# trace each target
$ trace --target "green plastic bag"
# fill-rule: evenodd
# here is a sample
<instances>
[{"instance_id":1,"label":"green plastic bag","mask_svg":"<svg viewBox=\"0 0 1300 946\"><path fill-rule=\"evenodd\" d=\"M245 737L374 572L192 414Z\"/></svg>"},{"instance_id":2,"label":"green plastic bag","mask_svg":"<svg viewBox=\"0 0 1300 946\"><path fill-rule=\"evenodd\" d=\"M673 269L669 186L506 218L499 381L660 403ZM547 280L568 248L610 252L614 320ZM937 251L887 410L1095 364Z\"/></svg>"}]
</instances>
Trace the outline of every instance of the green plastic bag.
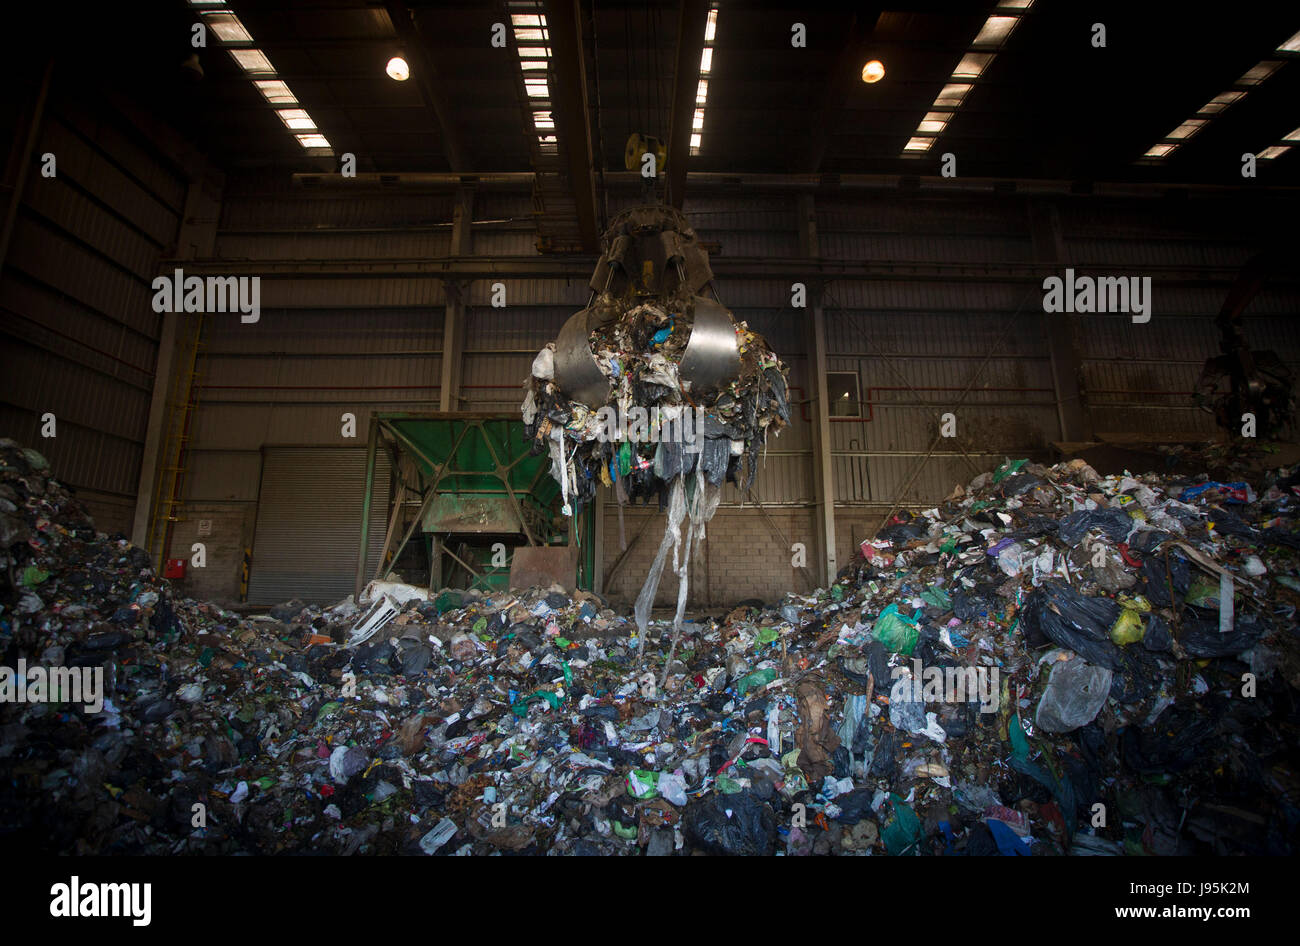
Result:
<instances>
[{"instance_id":1,"label":"green plastic bag","mask_svg":"<svg viewBox=\"0 0 1300 946\"><path fill-rule=\"evenodd\" d=\"M777 672L775 668L765 668L753 672L742 678L737 685L738 694L743 697L751 689L766 685L776 678Z\"/></svg>"},{"instance_id":2,"label":"green plastic bag","mask_svg":"<svg viewBox=\"0 0 1300 946\"><path fill-rule=\"evenodd\" d=\"M435 598L435 606L439 615L451 610L455 610L461 607L463 602L463 598L461 594L448 591L444 591Z\"/></svg>"},{"instance_id":3,"label":"green plastic bag","mask_svg":"<svg viewBox=\"0 0 1300 946\"><path fill-rule=\"evenodd\" d=\"M1004 479L1020 470L1023 466L1029 462L1027 458L1009 462L999 467L992 477L992 482L995 484L999 483Z\"/></svg>"},{"instance_id":4,"label":"green plastic bag","mask_svg":"<svg viewBox=\"0 0 1300 946\"><path fill-rule=\"evenodd\" d=\"M24 570L21 578L21 582L25 587L30 588L42 583L49 578L49 572L34 565L29 565Z\"/></svg>"},{"instance_id":5,"label":"green plastic bag","mask_svg":"<svg viewBox=\"0 0 1300 946\"><path fill-rule=\"evenodd\" d=\"M652 799L658 795L657 784L661 773L633 768L626 777L627 792L637 799Z\"/></svg>"},{"instance_id":6,"label":"green plastic bag","mask_svg":"<svg viewBox=\"0 0 1300 946\"><path fill-rule=\"evenodd\" d=\"M521 719L527 715L527 708L529 704L539 699L545 699L552 709L559 709L561 702L556 694L548 690L539 690L517 700L512 707L512 712Z\"/></svg>"},{"instance_id":7,"label":"green plastic bag","mask_svg":"<svg viewBox=\"0 0 1300 946\"><path fill-rule=\"evenodd\" d=\"M327 717L337 712L341 707L341 702L337 701L330 701L321 706L317 714L314 725L318 725Z\"/></svg>"},{"instance_id":8,"label":"green plastic bag","mask_svg":"<svg viewBox=\"0 0 1300 946\"><path fill-rule=\"evenodd\" d=\"M951 609L951 600L945 589L940 586L935 585L920 593L920 598L928 604L943 612Z\"/></svg>"},{"instance_id":9,"label":"green plastic bag","mask_svg":"<svg viewBox=\"0 0 1300 946\"><path fill-rule=\"evenodd\" d=\"M919 632L913 618L900 614L896 604L890 604L878 616L873 627L873 636L892 652L910 656L919 639Z\"/></svg>"},{"instance_id":10,"label":"green plastic bag","mask_svg":"<svg viewBox=\"0 0 1300 946\"><path fill-rule=\"evenodd\" d=\"M769 627L761 629L757 636L756 641L757 645L763 645L771 643L778 639L780 635L778 630L774 627Z\"/></svg>"},{"instance_id":11,"label":"green plastic bag","mask_svg":"<svg viewBox=\"0 0 1300 946\"><path fill-rule=\"evenodd\" d=\"M891 793L890 798L892 813L881 829L881 837L889 854L895 856L909 856L918 855L921 838L921 822L911 808L896 794Z\"/></svg>"},{"instance_id":12,"label":"green plastic bag","mask_svg":"<svg viewBox=\"0 0 1300 946\"><path fill-rule=\"evenodd\" d=\"M1013 715L1009 721L1008 728L1008 737L1011 744L1013 757L1023 760L1029 759L1030 749L1028 740L1024 732L1018 715Z\"/></svg>"}]
</instances>

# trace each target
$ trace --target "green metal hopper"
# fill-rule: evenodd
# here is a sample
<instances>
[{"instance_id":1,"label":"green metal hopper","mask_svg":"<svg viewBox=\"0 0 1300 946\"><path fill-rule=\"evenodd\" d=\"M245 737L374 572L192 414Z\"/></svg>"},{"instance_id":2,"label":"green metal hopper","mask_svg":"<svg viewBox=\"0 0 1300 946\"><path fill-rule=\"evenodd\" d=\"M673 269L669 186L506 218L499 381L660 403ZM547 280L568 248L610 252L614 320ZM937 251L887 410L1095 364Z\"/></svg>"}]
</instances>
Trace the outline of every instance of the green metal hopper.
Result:
<instances>
[{"instance_id":1,"label":"green metal hopper","mask_svg":"<svg viewBox=\"0 0 1300 946\"><path fill-rule=\"evenodd\" d=\"M549 457L531 454L522 421L514 415L485 412L396 412L374 414L371 423L360 549L366 545L375 466L374 458L381 445L395 453L395 460L404 454L419 477L418 494L409 483L398 482L383 551L373 577L379 577L399 559L418 527L426 543L431 569L430 586L440 586L444 555L448 556L474 577L471 586L499 590L508 585L513 549L518 546L565 546L570 540L567 523L560 514L560 487L549 474ZM589 509L577 522L579 587L590 588L595 563L593 555L594 517ZM420 497L419 511L397 542L397 532L404 522L406 498ZM358 557L357 592L365 585L363 558Z\"/></svg>"}]
</instances>

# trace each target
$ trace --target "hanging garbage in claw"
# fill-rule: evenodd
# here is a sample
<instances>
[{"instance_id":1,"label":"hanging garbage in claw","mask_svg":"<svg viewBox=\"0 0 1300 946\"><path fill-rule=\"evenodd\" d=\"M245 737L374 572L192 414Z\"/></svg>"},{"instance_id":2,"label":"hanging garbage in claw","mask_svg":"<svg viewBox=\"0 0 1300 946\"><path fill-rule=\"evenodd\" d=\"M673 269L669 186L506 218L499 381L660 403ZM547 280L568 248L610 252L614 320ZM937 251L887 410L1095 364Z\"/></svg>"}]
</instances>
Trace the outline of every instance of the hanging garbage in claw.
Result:
<instances>
[{"instance_id":1,"label":"hanging garbage in claw","mask_svg":"<svg viewBox=\"0 0 1300 946\"><path fill-rule=\"evenodd\" d=\"M735 319L713 292L708 258L682 213L665 206L631 208L615 218L603 238L603 252L590 283L590 305L573 315L534 361L521 412L536 452L549 452L552 475L561 486L565 515L575 516L593 499L599 485L613 488L620 514L625 503L657 501L668 517L663 540L635 604L635 616L642 640L669 551L680 583L674 631L679 631L688 593L687 565L719 503L723 483L730 481L743 490L753 485L767 440L789 422L787 370L762 336Z\"/></svg>"}]
</instances>

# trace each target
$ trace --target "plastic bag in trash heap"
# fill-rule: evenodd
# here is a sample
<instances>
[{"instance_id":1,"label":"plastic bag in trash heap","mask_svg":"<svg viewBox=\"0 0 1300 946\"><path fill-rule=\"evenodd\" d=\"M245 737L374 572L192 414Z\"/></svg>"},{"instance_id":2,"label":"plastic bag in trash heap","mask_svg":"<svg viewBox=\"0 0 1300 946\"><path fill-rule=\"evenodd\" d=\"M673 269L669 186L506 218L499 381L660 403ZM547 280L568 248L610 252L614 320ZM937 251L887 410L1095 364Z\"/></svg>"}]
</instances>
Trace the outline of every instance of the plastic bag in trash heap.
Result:
<instances>
[{"instance_id":1,"label":"plastic bag in trash heap","mask_svg":"<svg viewBox=\"0 0 1300 946\"><path fill-rule=\"evenodd\" d=\"M1080 594L1060 581L1047 580L1027 598L1022 615L1022 623L1031 644L1041 644L1045 638L1084 657L1091 663L1114 670L1119 666L1118 649L1110 637L1110 631L1120 614L1121 606L1110 598L1088 597Z\"/></svg>"},{"instance_id":2,"label":"plastic bag in trash heap","mask_svg":"<svg viewBox=\"0 0 1300 946\"><path fill-rule=\"evenodd\" d=\"M1052 663L1048 684L1036 710L1035 721L1040 729L1051 732L1070 732L1091 722L1105 703L1110 691L1112 676L1110 669L1089 664L1081 657L1075 656L1068 659L1055 659Z\"/></svg>"}]
</instances>

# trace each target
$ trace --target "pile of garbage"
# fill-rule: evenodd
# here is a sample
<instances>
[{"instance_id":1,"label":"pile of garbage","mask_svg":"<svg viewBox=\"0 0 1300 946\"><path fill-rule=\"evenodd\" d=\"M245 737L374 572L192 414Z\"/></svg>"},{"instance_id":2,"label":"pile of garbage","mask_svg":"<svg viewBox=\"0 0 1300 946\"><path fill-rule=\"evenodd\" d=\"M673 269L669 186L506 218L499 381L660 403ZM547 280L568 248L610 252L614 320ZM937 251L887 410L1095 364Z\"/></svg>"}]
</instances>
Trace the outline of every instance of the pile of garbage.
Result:
<instances>
[{"instance_id":1,"label":"pile of garbage","mask_svg":"<svg viewBox=\"0 0 1300 946\"><path fill-rule=\"evenodd\" d=\"M1099 474L1079 461L1052 467L1010 461L919 515L900 514L828 588L682 624L680 652L671 651L670 621L651 622L647 634L597 595L554 587L505 594L375 583L356 601L243 614L180 597L121 539L102 535L34 451L0 440L0 664L102 671L102 704L12 693L17 671L0 680L0 835L33 849L66 853L732 854L1046 854L1294 853L1297 807L1298 472L1279 471L1256 483Z\"/></svg>"}]
</instances>

